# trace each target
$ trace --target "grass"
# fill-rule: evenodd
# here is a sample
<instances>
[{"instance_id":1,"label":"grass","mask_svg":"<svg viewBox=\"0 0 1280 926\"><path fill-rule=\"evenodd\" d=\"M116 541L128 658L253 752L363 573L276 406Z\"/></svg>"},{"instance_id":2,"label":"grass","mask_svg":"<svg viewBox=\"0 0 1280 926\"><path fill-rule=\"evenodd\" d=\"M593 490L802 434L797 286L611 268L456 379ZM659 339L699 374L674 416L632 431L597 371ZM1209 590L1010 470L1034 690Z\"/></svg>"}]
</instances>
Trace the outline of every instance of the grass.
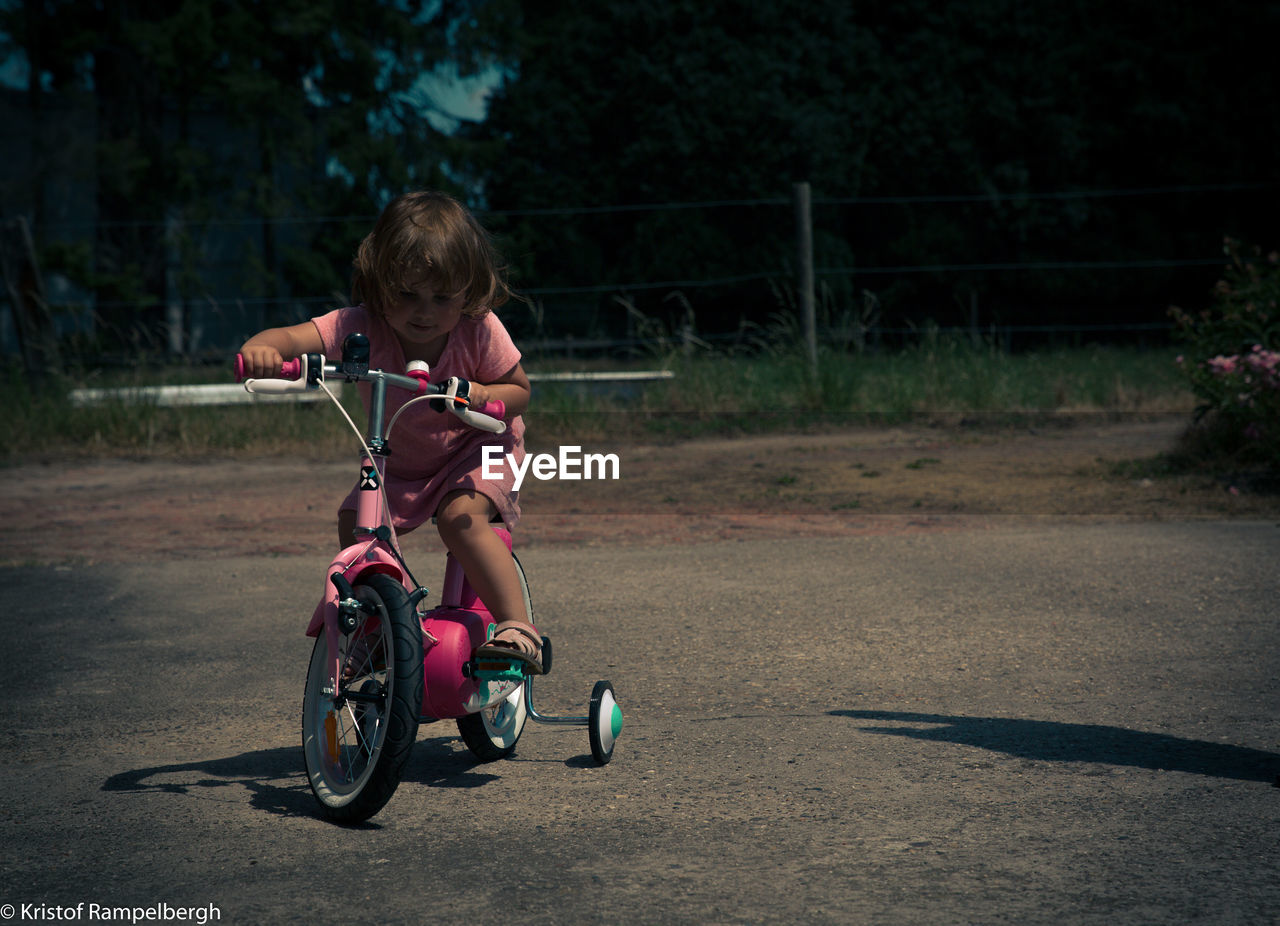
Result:
<instances>
[{"instance_id":1,"label":"grass","mask_svg":"<svg viewBox=\"0 0 1280 926\"><path fill-rule=\"evenodd\" d=\"M919 421L977 424L1059 420L1088 415L1191 414L1194 402L1173 361L1176 352L1112 348L1067 349L1012 355L989 349L976 349L959 340L939 339L919 347L886 354L823 353L815 376L802 356L766 354L748 358L713 353L668 359L675 379L649 385L637 396L589 395L576 388L539 387L530 431L559 441L584 438L604 440L621 433L659 439Z\"/></svg>"},{"instance_id":2,"label":"grass","mask_svg":"<svg viewBox=\"0 0 1280 926\"><path fill-rule=\"evenodd\" d=\"M918 346L891 353L865 354L825 351L813 376L804 358L788 352L766 351L750 356L706 352L655 359L675 372L675 379L601 392L563 384L539 384L527 422L531 444L605 442L624 438L657 441L682 438L924 421L943 423L990 424L1067 419L1084 415L1191 414L1193 401L1173 362L1175 351L1095 347L1008 354L992 348L976 348L960 338L926 337ZM325 459L350 455L355 445L345 424L327 404L171 408L114 401L81 409L68 402L69 384L52 383L35 390L13 375L0 386L11 427L5 461L102 456L145 458L296 454ZM75 385L124 386L229 381L220 369L176 367L143 374L119 371L83 379ZM530 368L547 371L561 367L531 361ZM350 389L349 406L355 413L359 403Z\"/></svg>"},{"instance_id":3,"label":"grass","mask_svg":"<svg viewBox=\"0 0 1280 926\"><path fill-rule=\"evenodd\" d=\"M162 407L153 403L112 400L79 408L69 400L72 384L54 382L36 390L13 375L0 387L13 439L6 444L5 462L10 464L31 458L85 458L98 457L198 459L217 456L305 454L319 459L349 455L355 445L350 430L328 402L222 406ZM198 367L129 374L118 372L93 379L93 386L110 389L211 382L216 378ZM359 423L362 419L355 391L348 390L343 402Z\"/></svg>"},{"instance_id":4,"label":"grass","mask_svg":"<svg viewBox=\"0 0 1280 926\"><path fill-rule=\"evenodd\" d=\"M1273 495L1280 494L1280 468L1270 461L1257 457L1256 448L1250 447L1238 432L1208 416L1190 425L1171 449L1149 458L1113 462L1109 467L1112 475L1127 479L1149 479L1156 480L1187 476L1209 477L1232 487L1231 491Z\"/></svg>"}]
</instances>

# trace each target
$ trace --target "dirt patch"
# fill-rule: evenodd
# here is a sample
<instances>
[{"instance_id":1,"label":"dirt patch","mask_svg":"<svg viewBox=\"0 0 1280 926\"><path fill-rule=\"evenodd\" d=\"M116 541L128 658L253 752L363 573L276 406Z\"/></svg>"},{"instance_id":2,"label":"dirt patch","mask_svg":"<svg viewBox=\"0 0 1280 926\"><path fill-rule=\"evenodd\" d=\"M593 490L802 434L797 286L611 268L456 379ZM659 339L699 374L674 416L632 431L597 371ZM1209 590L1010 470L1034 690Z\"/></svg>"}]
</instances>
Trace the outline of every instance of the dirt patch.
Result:
<instances>
[{"instance_id":1,"label":"dirt patch","mask_svg":"<svg viewBox=\"0 0 1280 926\"><path fill-rule=\"evenodd\" d=\"M1088 424L997 432L917 427L690 441L675 444L584 448L584 452L617 453L619 478L571 481L525 477L519 544L672 543L713 539L972 529L1002 518L1068 517L1096 519L1280 518L1280 496L1251 493L1222 480L1194 476L1135 477L1124 462L1148 460L1171 448L1184 424L1179 420ZM322 555L335 549L334 508L352 482L352 463L250 458L246 460L34 462L10 469L0 508L7 529L0 543L0 563L122 563L147 558L215 558L253 553ZM434 531L423 529L412 543L439 550Z\"/></svg>"}]
</instances>

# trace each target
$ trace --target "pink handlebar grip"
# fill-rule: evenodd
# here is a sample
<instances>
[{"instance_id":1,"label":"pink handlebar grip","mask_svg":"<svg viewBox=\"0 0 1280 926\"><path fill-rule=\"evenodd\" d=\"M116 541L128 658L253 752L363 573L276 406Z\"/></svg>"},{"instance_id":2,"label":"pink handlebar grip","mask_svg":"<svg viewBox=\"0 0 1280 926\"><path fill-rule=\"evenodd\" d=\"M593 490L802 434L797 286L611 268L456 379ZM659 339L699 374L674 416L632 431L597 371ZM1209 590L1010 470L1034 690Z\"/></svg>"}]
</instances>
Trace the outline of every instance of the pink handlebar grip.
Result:
<instances>
[{"instance_id":1,"label":"pink handlebar grip","mask_svg":"<svg viewBox=\"0 0 1280 926\"><path fill-rule=\"evenodd\" d=\"M301 376L302 368L302 362L300 358L282 362L282 367L279 378L290 380L296 380ZM237 353L234 363L235 382L239 383L245 381L245 368L243 355Z\"/></svg>"},{"instance_id":2,"label":"pink handlebar grip","mask_svg":"<svg viewBox=\"0 0 1280 926\"><path fill-rule=\"evenodd\" d=\"M483 406L474 410L500 421L504 419L505 413L505 403L500 400L491 400Z\"/></svg>"}]
</instances>

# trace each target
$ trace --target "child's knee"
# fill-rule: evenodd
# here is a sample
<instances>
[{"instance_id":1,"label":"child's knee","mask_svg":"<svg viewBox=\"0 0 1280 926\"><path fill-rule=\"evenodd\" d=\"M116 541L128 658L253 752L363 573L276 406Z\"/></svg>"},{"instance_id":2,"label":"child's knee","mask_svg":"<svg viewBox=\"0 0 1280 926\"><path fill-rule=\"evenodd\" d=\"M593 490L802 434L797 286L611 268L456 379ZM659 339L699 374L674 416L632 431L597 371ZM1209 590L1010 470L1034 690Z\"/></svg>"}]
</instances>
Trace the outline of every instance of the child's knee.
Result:
<instances>
[{"instance_id":1,"label":"child's knee","mask_svg":"<svg viewBox=\"0 0 1280 926\"><path fill-rule=\"evenodd\" d=\"M456 537L474 527L482 527L486 525L493 511L493 506L488 498L477 493L465 492L455 492L446 497L437 510L436 519L437 528L442 538Z\"/></svg>"},{"instance_id":2,"label":"child's knee","mask_svg":"<svg viewBox=\"0 0 1280 926\"><path fill-rule=\"evenodd\" d=\"M446 542L451 538L455 536L460 528L459 519L456 513L442 509L437 515L435 521L436 527L439 534Z\"/></svg>"}]
</instances>

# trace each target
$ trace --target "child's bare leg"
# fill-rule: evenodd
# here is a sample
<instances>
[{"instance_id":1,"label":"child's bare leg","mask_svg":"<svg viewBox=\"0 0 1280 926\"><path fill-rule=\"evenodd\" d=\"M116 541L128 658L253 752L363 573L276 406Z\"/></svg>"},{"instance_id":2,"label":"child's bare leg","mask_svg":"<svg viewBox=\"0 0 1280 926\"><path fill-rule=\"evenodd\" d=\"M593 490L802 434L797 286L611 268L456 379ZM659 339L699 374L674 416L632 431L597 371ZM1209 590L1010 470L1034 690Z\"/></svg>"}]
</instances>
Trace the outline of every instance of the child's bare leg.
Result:
<instances>
[{"instance_id":1,"label":"child's bare leg","mask_svg":"<svg viewBox=\"0 0 1280 926\"><path fill-rule=\"evenodd\" d=\"M348 509L338 511L338 522L339 550L344 549L355 542L354 530L356 523L356 511Z\"/></svg>"},{"instance_id":2,"label":"child's bare leg","mask_svg":"<svg viewBox=\"0 0 1280 926\"><path fill-rule=\"evenodd\" d=\"M475 492L458 491L446 496L437 511L437 525L441 538L460 565L472 587L498 622L510 621L529 622L513 560L505 544L488 524L495 511L489 499Z\"/></svg>"}]
</instances>

